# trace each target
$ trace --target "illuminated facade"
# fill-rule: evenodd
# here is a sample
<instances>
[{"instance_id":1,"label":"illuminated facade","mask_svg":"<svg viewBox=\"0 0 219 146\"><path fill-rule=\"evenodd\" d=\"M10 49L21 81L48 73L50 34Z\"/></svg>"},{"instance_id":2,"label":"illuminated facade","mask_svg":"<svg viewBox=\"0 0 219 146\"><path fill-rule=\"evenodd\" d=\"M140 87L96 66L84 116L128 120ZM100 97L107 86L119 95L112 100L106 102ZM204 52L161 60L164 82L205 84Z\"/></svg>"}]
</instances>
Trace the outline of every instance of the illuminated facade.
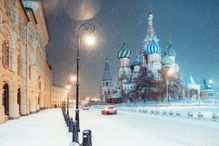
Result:
<instances>
[{"instance_id":1,"label":"illuminated facade","mask_svg":"<svg viewBox=\"0 0 219 146\"><path fill-rule=\"evenodd\" d=\"M51 99L52 103L51 103L53 107L61 107L63 99L64 100L65 100L64 97L65 93L65 89L64 86L59 85L55 84L53 84L52 89L52 93L51 97L53 97Z\"/></svg>"},{"instance_id":2,"label":"illuminated facade","mask_svg":"<svg viewBox=\"0 0 219 146\"><path fill-rule=\"evenodd\" d=\"M41 109L48 108L51 106L51 99L52 77L53 75L51 67L47 64L47 56L45 48L49 40L49 35L44 12L43 5L41 1L19 0L0 0L0 92L1 90L0 99L0 123L4 122L8 119L13 119L18 118L23 115L27 115L31 113L35 113Z\"/></svg>"},{"instance_id":3,"label":"illuminated facade","mask_svg":"<svg viewBox=\"0 0 219 146\"><path fill-rule=\"evenodd\" d=\"M117 86L113 88L111 87L101 88L101 93L105 92L109 93L106 97L106 102L117 103L126 101L155 100L166 100L167 98L180 99L183 95L183 88L181 83L179 79L179 66L175 61L176 53L172 46L170 41L168 47L164 51L162 55L161 50L159 44L159 40L154 30L153 23L153 14L149 12L148 19L148 23L145 37L143 42L143 46L140 54L136 56L134 60L132 60L132 53L130 49L126 46L125 41L123 44L117 55L119 62L119 69ZM171 75L167 74L171 71Z\"/></svg>"}]
</instances>

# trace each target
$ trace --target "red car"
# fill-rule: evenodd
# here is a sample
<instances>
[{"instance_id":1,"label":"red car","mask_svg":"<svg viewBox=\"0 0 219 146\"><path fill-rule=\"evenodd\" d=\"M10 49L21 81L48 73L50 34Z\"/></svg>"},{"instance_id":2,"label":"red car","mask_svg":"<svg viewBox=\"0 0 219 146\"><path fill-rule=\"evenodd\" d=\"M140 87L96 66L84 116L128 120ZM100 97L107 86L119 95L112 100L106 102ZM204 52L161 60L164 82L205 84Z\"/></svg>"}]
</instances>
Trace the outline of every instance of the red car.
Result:
<instances>
[{"instance_id":1,"label":"red car","mask_svg":"<svg viewBox=\"0 0 219 146\"><path fill-rule=\"evenodd\" d=\"M117 109L113 106L109 106L105 107L105 108L101 110L101 114L106 115L117 114Z\"/></svg>"},{"instance_id":2,"label":"red car","mask_svg":"<svg viewBox=\"0 0 219 146\"><path fill-rule=\"evenodd\" d=\"M89 107L87 106L83 106L82 109L85 110L89 110Z\"/></svg>"}]
</instances>

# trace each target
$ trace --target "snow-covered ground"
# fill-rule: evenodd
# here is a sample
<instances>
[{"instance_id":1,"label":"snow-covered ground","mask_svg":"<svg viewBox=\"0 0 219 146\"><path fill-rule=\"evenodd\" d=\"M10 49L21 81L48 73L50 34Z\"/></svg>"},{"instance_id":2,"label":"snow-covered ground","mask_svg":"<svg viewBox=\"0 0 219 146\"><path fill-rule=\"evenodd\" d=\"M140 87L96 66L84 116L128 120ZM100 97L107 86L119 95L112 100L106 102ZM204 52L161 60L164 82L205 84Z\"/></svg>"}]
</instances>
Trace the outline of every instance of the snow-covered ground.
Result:
<instances>
[{"instance_id":1,"label":"snow-covered ground","mask_svg":"<svg viewBox=\"0 0 219 146\"><path fill-rule=\"evenodd\" d=\"M101 108L93 107L88 110L80 110L80 126L81 130L80 137L81 142L81 134L84 129L92 129L92 140L93 146L147 146L145 145L154 146L219 146L219 121L186 118L175 116L165 116L150 114L145 114L141 112L133 112L119 109L117 115L111 115L107 116L100 113ZM0 124L0 146L68 146L71 142L71 138L67 131L60 109L49 109L36 114L31 115L15 120L10 120L3 124ZM70 109L70 112L74 118L74 109ZM171 107L162 107L166 109ZM118 108L126 108L124 106ZM182 111L182 110L176 109Z\"/></svg>"},{"instance_id":2,"label":"snow-covered ground","mask_svg":"<svg viewBox=\"0 0 219 146\"><path fill-rule=\"evenodd\" d=\"M117 115L112 115L106 116L100 114L100 109L95 108L91 108L89 111L80 111L81 119L81 129L87 128L92 130L93 141L93 145L96 146L142 146L146 145L155 146L219 146L219 138L218 140L219 132L219 122L210 120L195 120L186 118L166 116L160 116L148 114L143 114L138 112L134 112L124 111L119 110Z\"/></svg>"},{"instance_id":3,"label":"snow-covered ground","mask_svg":"<svg viewBox=\"0 0 219 146\"><path fill-rule=\"evenodd\" d=\"M69 139L67 136L66 128L65 124L63 120L62 114L60 109L51 109L47 110L41 111L39 113L30 115L28 116L22 117L16 120L10 120L5 123L1 124L0 125L0 146L69 146Z\"/></svg>"}]
</instances>

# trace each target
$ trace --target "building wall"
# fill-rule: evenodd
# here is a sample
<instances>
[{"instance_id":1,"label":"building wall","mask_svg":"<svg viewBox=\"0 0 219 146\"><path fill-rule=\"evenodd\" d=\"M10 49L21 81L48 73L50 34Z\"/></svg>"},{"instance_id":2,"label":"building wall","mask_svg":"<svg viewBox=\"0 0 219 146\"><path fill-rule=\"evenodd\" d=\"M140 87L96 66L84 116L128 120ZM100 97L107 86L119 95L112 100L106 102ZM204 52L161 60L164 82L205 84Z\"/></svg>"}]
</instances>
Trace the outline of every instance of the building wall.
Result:
<instances>
[{"instance_id":1,"label":"building wall","mask_svg":"<svg viewBox=\"0 0 219 146\"><path fill-rule=\"evenodd\" d=\"M48 108L51 106L51 94L52 72L51 68L47 63L45 47L49 40L49 37L43 9L42 2L39 2L38 6L36 10L34 10L29 6L26 10L21 0L0 0L0 92L0 123L4 122L8 119L18 118L22 115L27 115L31 113L35 113L41 109ZM5 115L5 111L7 111L7 105L9 108L9 113ZM8 86L8 90L6 93L6 85ZM5 98L7 93L9 98ZM8 64L4 63L8 61ZM7 102L9 104L4 104Z\"/></svg>"},{"instance_id":2,"label":"building wall","mask_svg":"<svg viewBox=\"0 0 219 146\"><path fill-rule=\"evenodd\" d=\"M65 90L64 86L60 86L60 85L53 84L52 89L52 105L53 107L58 106L56 107L61 107L62 103L62 102L64 99L63 98L65 94Z\"/></svg>"}]
</instances>

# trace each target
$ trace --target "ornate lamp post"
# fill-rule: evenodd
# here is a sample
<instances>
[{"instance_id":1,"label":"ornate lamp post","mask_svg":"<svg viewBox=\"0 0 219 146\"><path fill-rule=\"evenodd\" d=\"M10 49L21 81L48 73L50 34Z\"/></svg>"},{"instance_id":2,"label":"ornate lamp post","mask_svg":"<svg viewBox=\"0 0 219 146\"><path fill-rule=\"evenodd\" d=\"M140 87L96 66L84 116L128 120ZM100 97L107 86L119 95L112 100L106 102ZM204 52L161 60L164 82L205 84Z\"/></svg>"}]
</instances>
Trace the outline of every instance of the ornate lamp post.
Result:
<instances>
[{"instance_id":1,"label":"ornate lamp post","mask_svg":"<svg viewBox=\"0 0 219 146\"><path fill-rule=\"evenodd\" d=\"M79 67L80 55L79 53L81 40L80 39L80 33L83 29L88 32L91 33L95 31L95 29L94 25L88 23L84 23L80 25L78 29L77 36L77 57L76 59L77 63L77 67L76 82L76 103L75 118L76 122L77 120L78 126L78 130L80 130L80 126L79 122L80 124L79 115ZM93 44L94 40L90 35L86 40L89 45Z\"/></svg>"}]
</instances>

